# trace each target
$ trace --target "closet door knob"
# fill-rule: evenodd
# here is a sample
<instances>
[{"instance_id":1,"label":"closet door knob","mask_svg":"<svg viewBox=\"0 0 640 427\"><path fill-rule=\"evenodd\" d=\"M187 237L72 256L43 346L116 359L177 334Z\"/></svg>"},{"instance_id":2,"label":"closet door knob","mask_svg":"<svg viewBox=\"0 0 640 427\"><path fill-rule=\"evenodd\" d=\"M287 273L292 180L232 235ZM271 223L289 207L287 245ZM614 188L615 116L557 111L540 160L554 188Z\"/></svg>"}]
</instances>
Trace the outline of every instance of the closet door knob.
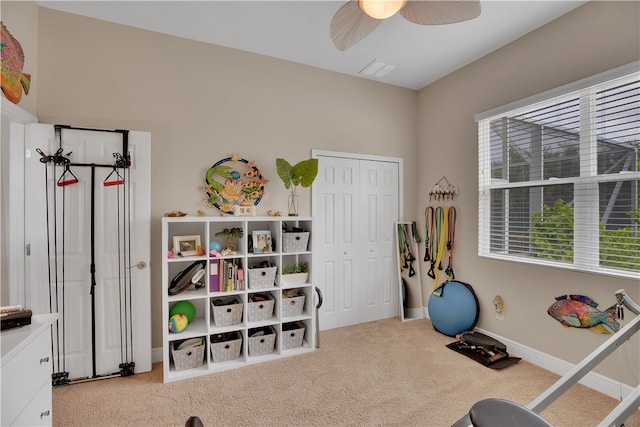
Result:
<instances>
[{"instance_id":1,"label":"closet door knob","mask_svg":"<svg viewBox=\"0 0 640 427\"><path fill-rule=\"evenodd\" d=\"M46 363L49 362L49 357L47 356L48 357L44 357L40 359L40 364Z\"/></svg>"},{"instance_id":2,"label":"closet door knob","mask_svg":"<svg viewBox=\"0 0 640 427\"><path fill-rule=\"evenodd\" d=\"M128 268L132 269L135 268L142 270L146 268L147 266L146 262L142 261L139 261L138 263Z\"/></svg>"}]
</instances>

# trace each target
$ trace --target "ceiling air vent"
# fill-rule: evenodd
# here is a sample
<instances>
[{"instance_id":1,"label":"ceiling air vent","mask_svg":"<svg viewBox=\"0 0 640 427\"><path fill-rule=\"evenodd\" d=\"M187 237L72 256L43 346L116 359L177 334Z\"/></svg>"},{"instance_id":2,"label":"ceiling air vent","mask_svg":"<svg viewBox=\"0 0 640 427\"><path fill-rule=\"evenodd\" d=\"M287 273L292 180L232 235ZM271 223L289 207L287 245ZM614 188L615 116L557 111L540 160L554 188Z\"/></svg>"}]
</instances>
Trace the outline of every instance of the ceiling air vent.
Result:
<instances>
[{"instance_id":1,"label":"ceiling air vent","mask_svg":"<svg viewBox=\"0 0 640 427\"><path fill-rule=\"evenodd\" d=\"M381 78L397 68L397 65L386 64L382 62L375 59L365 67L359 71L359 74L374 77Z\"/></svg>"}]
</instances>

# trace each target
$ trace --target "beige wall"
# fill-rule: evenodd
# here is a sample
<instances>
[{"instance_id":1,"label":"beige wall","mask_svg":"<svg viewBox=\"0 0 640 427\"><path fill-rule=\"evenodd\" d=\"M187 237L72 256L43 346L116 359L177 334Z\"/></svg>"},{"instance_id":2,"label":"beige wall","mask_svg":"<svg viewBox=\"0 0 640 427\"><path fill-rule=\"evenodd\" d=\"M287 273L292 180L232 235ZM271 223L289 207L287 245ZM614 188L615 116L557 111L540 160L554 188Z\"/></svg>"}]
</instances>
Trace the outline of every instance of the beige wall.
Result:
<instances>
[{"instance_id":1,"label":"beige wall","mask_svg":"<svg viewBox=\"0 0 640 427\"><path fill-rule=\"evenodd\" d=\"M295 161L308 157L311 149L333 150L404 158L405 220L417 220L423 233L428 190L443 174L461 190L455 202L458 212L455 265L457 279L473 284L481 303L480 327L575 364L605 338L583 330L565 329L545 313L555 296L576 292L591 296L604 307L613 303L613 291L624 286L635 300L640 300L639 282L482 259L477 256L477 142L475 114L639 59L638 2L592 2L420 91L415 92L261 56L125 27L39 8L37 75L39 86L36 114L41 122L150 131L152 135L152 301L153 347L161 347L160 278L160 218L166 210L179 209L192 213L201 208L202 194L200 188L206 169L217 160L234 152L257 161L263 174L272 180L258 211L286 208L286 193L275 174L274 159L279 156ZM629 370L638 378L638 339L625 346L625 354L603 365L601 373L631 384ZM493 316L492 298L499 293L505 300L505 320L499 321ZM309 191L303 191L302 214L310 213ZM426 304L433 282L423 275ZM613 369L614 364L623 365L620 371Z\"/></svg>"},{"instance_id":2,"label":"beige wall","mask_svg":"<svg viewBox=\"0 0 640 427\"><path fill-rule=\"evenodd\" d=\"M533 348L576 364L607 337L583 330L563 327L545 312L556 296L571 293L587 295L599 303L601 311L615 303L614 291L624 287L635 301L640 301L640 283L636 280L627 280L592 274L585 274L480 258L477 254L478 239L477 235L478 219L477 127L474 118L476 114L640 59L640 2L591 2L462 69L419 91L419 148L420 169L417 181L431 186L444 174L452 184L460 187L460 196L455 200L458 216L456 231L455 266L456 278L472 285L479 298L481 307L480 327ZM621 378L630 385L638 376L638 338L623 347L630 358L614 355L598 371L613 378ZM496 320L492 302L495 295L501 295L505 305L504 320ZM418 193L422 206L428 202L423 191ZM427 277L426 286L429 291L434 282ZM423 215L423 206L414 211L416 216ZM622 364L620 372L613 368Z\"/></svg>"},{"instance_id":3,"label":"beige wall","mask_svg":"<svg viewBox=\"0 0 640 427\"><path fill-rule=\"evenodd\" d=\"M160 219L166 211L178 209L194 215L202 206L204 195L201 189L206 170L218 160L234 153L256 161L263 175L270 180L257 214L265 214L268 209L286 211L286 191L275 171L275 157L284 157L293 163L309 157L311 149L316 149L399 157L404 158L406 199L405 213L416 209L411 196L418 191L413 177L417 173L415 159L417 92L262 56L117 25L41 8L39 34L41 90L39 94L37 115L41 123L60 123L72 125L150 131L152 136L151 207L152 212L151 255L153 347L162 346L161 289ZM310 214L310 191L301 188L301 214ZM209 214L218 215L217 209L206 209Z\"/></svg>"}]
</instances>

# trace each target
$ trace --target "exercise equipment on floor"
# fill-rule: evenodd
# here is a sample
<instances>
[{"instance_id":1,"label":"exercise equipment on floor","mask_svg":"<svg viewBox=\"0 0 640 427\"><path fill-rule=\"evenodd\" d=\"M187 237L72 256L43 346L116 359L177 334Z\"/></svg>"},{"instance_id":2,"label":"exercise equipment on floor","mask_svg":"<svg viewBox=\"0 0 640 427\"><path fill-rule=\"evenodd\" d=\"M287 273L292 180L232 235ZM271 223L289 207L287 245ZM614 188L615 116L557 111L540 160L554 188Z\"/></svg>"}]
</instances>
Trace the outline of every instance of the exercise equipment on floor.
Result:
<instances>
[{"instance_id":1,"label":"exercise equipment on floor","mask_svg":"<svg viewBox=\"0 0 640 427\"><path fill-rule=\"evenodd\" d=\"M498 361L507 357L506 346L501 342L493 338L480 333L472 331L468 331L458 335L455 344L457 349L462 350L470 350L482 356L486 361L486 365L490 365Z\"/></svg>"},{"instance_id":2,"label":"exercise equipment on floor","mask_svg":"<svg viewBox=\"0 0 640 427\"><path fill-rule=\"evenodd\" d=\"M640 306L628 297L624 289L615 292L618 310L621 314L624 306L637 315L616 333L612 335L595 350L565 374L545 391L525 407L505 400L492 398L483 400L473 405L469 413L455 423L453 427L480 427L500 425L525 425L535 427L546 427L551 425L539 415L544 410L620 346L640 330ZM635 412L640 404L640 385L638 385L597 425L602 426L623 426L626 419Z\"/></svg>"},{"instance_id":3,"label":"exercise equipment on floor","mask_svg":"<svg viewBox=\"0 0 640 427\"><path fill-rule=\"evenodd\" d=\"M131 195L129 172L130 162L127 130L111 130L71 127L64 125L54 125L56 152L49 156L39 148L35 150L41 156L40 160L45 166L45 181L47 246L49 293L49 310L53 313L59 313L60 317L52 327L53 346L55 347L52 380L54 386L64 385L73 382L116 376L125 376L134 374L135 365L133 351L131 268L131 207L129 202ZM65 330L68 310L77 310L77 307L67 308L67 297L65 293L66 240L67 236L65 210L66 188L80 182L71 169L87 167L91 170L91 181L87 187L90 191L90 266L91 324L91 343L92 375L86 378L69 379ZM105 375L97 375L96 330L96 287L95 226L96 204L95 196L96 169L112 169L103 182L104 187L115 187L117 202L114 207L117 218L118 283L121 360L119 371ZM122 134L122 153L113 153L113 164L83 163L71 162L71 152L64 154L62 132L66 129L99 132L112 132ZM55 187L49 186L49 176L50 169L55 181ZM62 198L61 206L58 206L59 191ZM56 181L60 167L62 172Z\"/></svg>"},{"instance_id":4,"label":"exercise equipment on floor","mask_svg":"<svg viewBox=\"0 0 640 427\"><path fill-rule=\"evenodd\" d=\"M447 345L448 348L473 360L489 368L496 369L502 369L517 363L521 358L509 356L506 345L494 338L476 331L467 331L456 336L457 340Z\"/></svg>"}]
</instances>

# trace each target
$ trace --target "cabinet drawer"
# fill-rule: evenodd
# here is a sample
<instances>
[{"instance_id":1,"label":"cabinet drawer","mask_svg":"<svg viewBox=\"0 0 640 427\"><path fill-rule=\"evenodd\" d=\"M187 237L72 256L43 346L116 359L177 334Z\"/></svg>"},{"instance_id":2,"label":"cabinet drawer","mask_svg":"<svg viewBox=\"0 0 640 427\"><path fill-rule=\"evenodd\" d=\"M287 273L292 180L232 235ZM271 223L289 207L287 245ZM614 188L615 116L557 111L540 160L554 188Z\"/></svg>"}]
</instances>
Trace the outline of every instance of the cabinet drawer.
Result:
<instances>
[{"instance_id":1,"label":"cabinet drawer","mask_svg":"<svg viewBox=\"0 0 640 427\"><path fill-rule=\"evenodd\" d=\"M43 385L39 392L27 406L13 423L14 426L52 426L52 388L50 383L48 383Z\"/></svg>"},{"instance_id":2,"label":"cabinet drawer","mask_svg":"<svg viewBox=\"0 0 640 427\"><path fill-rule=\"evenodd\" d=\"M2 403L2 414L1 421L2 425L10 425L47 381L50 389L52 368L51 345L49 329L44 329L29 343L24 348L20 353L2 365L2 379L1 383Z\"/></svg>"}]
</instances>

